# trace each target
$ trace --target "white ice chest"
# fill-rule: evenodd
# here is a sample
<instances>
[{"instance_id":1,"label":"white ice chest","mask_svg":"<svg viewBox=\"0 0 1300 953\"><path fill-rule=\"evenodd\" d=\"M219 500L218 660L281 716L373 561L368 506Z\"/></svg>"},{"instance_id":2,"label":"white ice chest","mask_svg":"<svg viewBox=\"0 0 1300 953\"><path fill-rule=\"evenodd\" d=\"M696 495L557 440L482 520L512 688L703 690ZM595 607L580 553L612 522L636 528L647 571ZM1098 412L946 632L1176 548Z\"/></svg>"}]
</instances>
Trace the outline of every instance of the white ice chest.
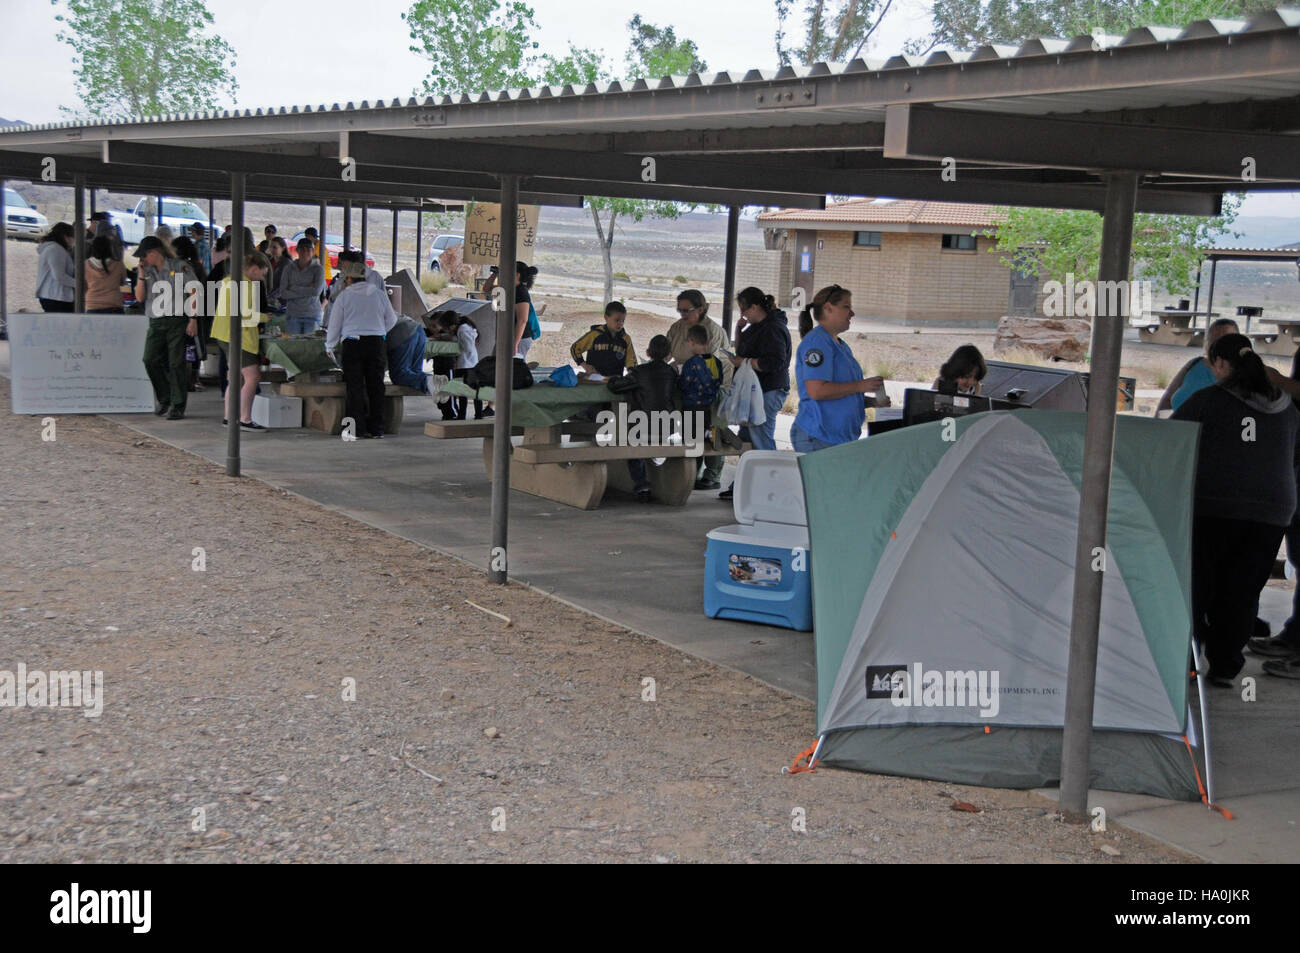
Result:
<instances>
[{"instance_id":1,"label":"white ice chest","mask_svg":"<svg viewBox=\"0 0 1300 953\"><path fill-rule=\"evenodd\" d=\"M744 620L808 631L812 629L811 581L809 543L803 489L798 467L799 454L779 451L750 451L740 457L733 493L733 508L737 522L708 532L704 588L704 607L708 617Z\"/></svg>"},{"instance_id":2,"label":"white ice chest","mask_svg":"<svg viewBox=\"0 0 1300 953\"><path fill-rule=\"evenodd\" d=\"M253 422L269 429L302 428L303 424L303 403L301 398L258 394L254 398L251 415Z\"/></svg>"}]
</instances>

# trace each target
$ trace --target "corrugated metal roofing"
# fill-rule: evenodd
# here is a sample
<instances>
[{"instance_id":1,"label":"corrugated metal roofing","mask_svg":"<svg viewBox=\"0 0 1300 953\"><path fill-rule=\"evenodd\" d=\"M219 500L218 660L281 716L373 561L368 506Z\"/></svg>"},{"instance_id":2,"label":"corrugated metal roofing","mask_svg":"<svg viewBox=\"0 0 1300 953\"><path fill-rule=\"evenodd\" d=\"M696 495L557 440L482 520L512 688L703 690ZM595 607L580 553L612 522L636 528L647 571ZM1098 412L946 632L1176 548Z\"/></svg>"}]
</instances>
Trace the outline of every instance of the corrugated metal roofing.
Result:
<instances>
[{"instance_id":1,"label":"corrugated metal roofing","mask_svg":"<svg viewBox=\"0 0 1300 953\"><path fill-rule=\"evenodd\" d=\"M0 136L20 132L168 122L335 113L373 112L398 109L454 107L475 104L611 96L704 87L715 87L905 70L917 71L992 61L1026 61L1038 58L1104 54L1116 49L1155 45L1171 49L1180 44L1209 39L1300 28L1300 8L1281 8L1256 15L1250 20L1202 19L1182 27L1152 25L1134 29L1123 35L1085 34L1070 39L1054 37L1028 39L1019 45L988 44L971 51L935 51L923 56L894 55L886 58L862 57L846 63L821 63L770 70L729 71L601 83L468 92L421 99L409 97L341 104L223 110L135 117L124 121L70 121L0 128ZM1146 91L1131 89L998 99L962 103L963 107L1032 113L1089 111L1273 97L1295 93L1291 86L1261 81L1208 81L1203 84L1152 87ZM864 121L864 109L849 107L844 121ZM809 122L823 122L837 111L819 108ZM689 128L676 121L675 128Z\"/></svg>"},{"instance_id":2,"label":"corrugated metal roofing","mask_svg":"<svg viewBox=\"0 0 1300 953\"><path fill-rule=\"evenodd\" d=\"M965 227L990 227L997 224L997 205L911 200L880 202L870 198L863 198L828 205L824 210L784 209L762 213L757 218L761 224L834 222L860 224L901 224L946 225Z\"/></svg>"}]
</instances>

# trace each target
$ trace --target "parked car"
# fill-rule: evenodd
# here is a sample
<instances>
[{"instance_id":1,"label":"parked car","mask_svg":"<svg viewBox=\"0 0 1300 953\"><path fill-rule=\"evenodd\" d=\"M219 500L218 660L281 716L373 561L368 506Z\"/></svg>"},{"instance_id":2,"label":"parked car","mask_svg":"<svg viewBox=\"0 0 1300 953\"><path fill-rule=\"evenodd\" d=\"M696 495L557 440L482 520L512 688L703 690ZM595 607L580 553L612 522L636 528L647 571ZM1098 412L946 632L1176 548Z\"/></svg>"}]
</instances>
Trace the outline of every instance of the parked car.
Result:
<instances>
[{"instance_id":1,"label":"parked car","mask_svg":"<svg viewBox=\"0 0 1300 953\"><path fill-rule=\"evenodd\" d=\"M160 224L168 225L177 236L184 235L195 222L208 223L207 212L189 200L162 197L161 221L154 215L154 229ZM108 210L110 221L121 229L124 244L131 246L139 243L145 235L145 211L149 199L141 199L132 211Z\"/></svg>"},{"instance_id":2,"label":"parked car","mask_svg":"<svg viewBox=\"0 0 1300 953\"><path fill-rule=\"evenodd\" d=\"M3 202L6 237L38 239L50 229L47 218L33 207L20 195L6 186L3 191Z\"/></svg>"},{"instance_id":3,"label":"parked car","mask_svg":"<svg viewBox=\"0 0 1300 953\"><path fill-rule=\"evenodd\" d=\"M332 270L338 268L338 254L344 247L342 236L328 233L325 236L325 246ZM305 231L298 231L288 242L289 251L291 256L295 256L297 243L305 235ZM365 260L367 267L374 269L375 259L367 254ZM355 246L351 245L351 251L362 251Z\"/></svg>"},{"instance_id":4,"label":"parked car","mask_svg":"<svg viewBox=\"0 0 1300 953\"><path fill-rule=\"evenodd\" d=\"M435 238L431 246L428 267L430 271L440 271L441 267L438 259L448 248L464 244L464 240L462 236L451 234L444 234Z\"/></svg>"}]
</instances>

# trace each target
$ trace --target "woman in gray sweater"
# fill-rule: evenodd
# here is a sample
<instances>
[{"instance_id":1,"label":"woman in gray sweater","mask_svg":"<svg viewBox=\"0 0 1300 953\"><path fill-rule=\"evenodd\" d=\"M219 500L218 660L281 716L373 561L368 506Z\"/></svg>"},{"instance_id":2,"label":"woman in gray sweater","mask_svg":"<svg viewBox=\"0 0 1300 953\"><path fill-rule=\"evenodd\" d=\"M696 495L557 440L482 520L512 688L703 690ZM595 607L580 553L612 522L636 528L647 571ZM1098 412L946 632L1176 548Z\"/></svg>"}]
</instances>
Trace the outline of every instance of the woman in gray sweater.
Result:
<instances>
[{"instance_id":1,"label":"woman in gray sweater","mask_svg":"<svg viewBox=\"0 0 1300 953\"><path fill-rule=\"evenodd\" d=\"M1243 334L1226 334L1212 345L1207 359L1218 383L1191 394L1172 417L1201 423L1196 482L1193 533L1193 612L1195 633L1210 665L1210 682L1228 688L1245 663L1242 649L1252 634L1259 595L1269 577L1280 543L1297 505L1295 472L1300 415L1290 398L1270 381L1263 363Z\"/></svg>"},{"instance_id":2,"label":"woman in gray sweater","mask_svg":"<svg viewBox=\"0 0 1300 953\"><path fill-rule=\"evenodd\" d=\"M279 282L274 294L286 306L286 328L289 334L310 334L316 330L321 320L321 295L324 289L324 267L314 258L314 243L305 237L297 245L297 261L285 266L281 272Z\"/></svg>"}]
</instances>

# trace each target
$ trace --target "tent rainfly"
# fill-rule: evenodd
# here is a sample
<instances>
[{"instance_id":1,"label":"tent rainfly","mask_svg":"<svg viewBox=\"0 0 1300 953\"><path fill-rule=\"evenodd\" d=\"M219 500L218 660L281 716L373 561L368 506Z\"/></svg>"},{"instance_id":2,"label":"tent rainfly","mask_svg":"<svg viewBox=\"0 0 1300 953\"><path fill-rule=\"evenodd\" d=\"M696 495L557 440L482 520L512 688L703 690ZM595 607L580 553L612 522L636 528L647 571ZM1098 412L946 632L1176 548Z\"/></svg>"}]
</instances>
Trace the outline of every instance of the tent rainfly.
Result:
<instances>
[{"instance_id":1,"label":"tent rainfly","mask_svg":"<svg viewBox=\"0 0 1300 953\"><path fill-rule=\"evenodd\" d=\"M1045 410L989 413L916 426L800 458L808 508L818 684L818 759L822 765L980 785L1021 788L1056 785L1060 778L1062 733L1086 415ZM1191 656L1190 540L1198 430L1195 425L1120 417L1117 427L1106 549L1094 554L1094 569L1104 572L1090 787L1205 801L1197 763L1207 751L1190 720L1189 679Z\"/></svg>"}]
</instances>

